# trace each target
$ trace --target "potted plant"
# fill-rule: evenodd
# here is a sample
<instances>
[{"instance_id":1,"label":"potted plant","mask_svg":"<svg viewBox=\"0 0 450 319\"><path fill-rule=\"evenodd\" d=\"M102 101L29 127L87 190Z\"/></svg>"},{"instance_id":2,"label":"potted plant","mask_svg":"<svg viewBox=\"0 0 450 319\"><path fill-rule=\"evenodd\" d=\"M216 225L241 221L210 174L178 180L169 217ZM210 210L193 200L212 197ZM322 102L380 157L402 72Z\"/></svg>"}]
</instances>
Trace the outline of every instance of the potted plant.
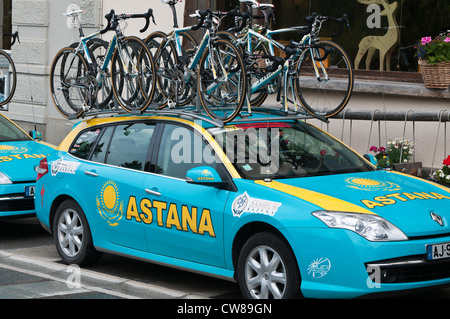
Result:
<instances>
[{"instance_id":1,"label":"potted plant","mask_svg":"<svg viewBox=\"0 0 450 319\"><path fill-rule=\"evenodd\" d=\"M414 152L414 146L413 142L403 138L395 138L397 139L387 141L387 147L380 147L378 148L375 146L370 147L369 151L373 151L378 162L377 166L381 168L385 168L391 169L418 176L422 175L421 174L422 162L409 162Z\"/></svg>"},{"instance_id":2,"label":"potted plant","mask_svg":"<svg viewBox=\"0 0 450 319\"><path fill-rule=\"evenodd\" d=\"M442 169L436 170L433 174L433 178L438 181L437 182L446 186L450 186L450 155L443 161L443 165Z\"/></svg>"},{"instance_id":3,"label":"potted plant","mask_svg":"<svg viewBox=\"0 0 450 319\"><path fill-rule=\"evenodd\" d=\"M388 155L385 147L381 147L377 148L376 146L371 146L369 150L375 154L375 157L377 161L377 167L382 168L388 168L390 167L389 162Z\"/></svg>"},{"instance_id":4,"label":"potted plant","mask_svg":"<svg viewBox=\"0 0 450 319\"><path fill-rule=\"evenodd\" d=\"M430 37L431 36L424 37L417 43L415 56L418 58L418 64L420 65L425 88L446 89L450 84L450 34L442 34L434 38Z\"/></svg>"}]
</instances>

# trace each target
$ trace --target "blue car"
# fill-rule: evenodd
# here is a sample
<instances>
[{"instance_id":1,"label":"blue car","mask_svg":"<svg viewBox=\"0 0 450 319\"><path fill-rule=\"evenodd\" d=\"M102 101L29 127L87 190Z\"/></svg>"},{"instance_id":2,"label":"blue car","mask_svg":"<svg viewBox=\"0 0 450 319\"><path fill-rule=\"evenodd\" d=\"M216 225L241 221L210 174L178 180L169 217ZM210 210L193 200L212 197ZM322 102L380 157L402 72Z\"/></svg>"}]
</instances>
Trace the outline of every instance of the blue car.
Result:
<instances>
[{"instance_id":1,"label":"blue car","mask_svg":"<svg viewBox=\"0 0 450 319\"><path fill-rule=\"evenodd\" d=\"M39 133L34 131L30 132L36 137L34 139L13 122L2 114L0 114L0 219L34 216L35 214L34 196L35 192L35 183L37 174L35 170L39 164L40 160L48 156L55 151L55 147L43 142L39 141Z\"/></svg>"},{"instance_id":2,"label":"blue car","mask_svg":"<svg viewBox=\"0 0 450 319\"><path fill-rule=\"evenodd\" d=\"M393 171L379 170L361 156L325 132L297 118L283 117L257 113L224 126L201 116L187 113L180 117L171 112L165 115L123 116L85 120L76 125L55 153L40 161L35 202L40 223L54 236L58 253L66 264L86 265L95 262L102 252L111 253L201 273L238 282L244 298L351 298L450 285L450 189L428 181Z\"/></svg>"}]
</instances>

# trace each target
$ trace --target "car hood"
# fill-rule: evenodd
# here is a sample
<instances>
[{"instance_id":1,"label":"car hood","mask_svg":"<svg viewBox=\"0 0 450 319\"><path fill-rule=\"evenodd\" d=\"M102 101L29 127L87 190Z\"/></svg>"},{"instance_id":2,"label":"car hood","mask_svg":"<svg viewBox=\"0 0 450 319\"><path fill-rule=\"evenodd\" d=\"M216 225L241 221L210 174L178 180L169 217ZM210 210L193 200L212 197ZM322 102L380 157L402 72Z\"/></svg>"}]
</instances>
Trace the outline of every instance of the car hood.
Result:
<instances>
[{"instance_id":1,"label":"car hood","mask_svg":"<svg viewBox=\"0 0 450 319\"><path fill-rule=\"evenodd\" d=\"M55 148L43 143L30 140L31 141L0 142L0 171L8 177L12 182L32 181L36 179L37 174L35 170L35 166L38 166L41 159L49 155L55 151Z\"/></svg>"},{"instance_id":2,"label":"car hood","mask_svg":"<svg viewBox=\"0 0 450 319\"><path fill-rule=\"evenodd\" d=\"M433 235L437 234L450 233L450 189L438 184L397 172L376 171L370 172L347 174L341 174L315 177L292 179L282 179L266 183L267 186L292 195L314 204L325 210L352 211L361 213L376 214L386 219L401 229L408 237ZM432 213L437 214L437 218L432 219ZM439 222L440 216L442 220L442 226Z\"/></svg>"}]
</instances>

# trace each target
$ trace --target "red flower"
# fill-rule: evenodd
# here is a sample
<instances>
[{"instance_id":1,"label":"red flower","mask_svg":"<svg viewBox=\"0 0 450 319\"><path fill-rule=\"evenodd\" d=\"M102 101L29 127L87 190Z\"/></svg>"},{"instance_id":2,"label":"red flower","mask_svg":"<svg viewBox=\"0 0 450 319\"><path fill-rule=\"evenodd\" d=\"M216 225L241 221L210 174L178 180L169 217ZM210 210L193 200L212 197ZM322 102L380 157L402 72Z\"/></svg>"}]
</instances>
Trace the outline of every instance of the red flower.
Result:
<instances>
[{"instance_id":1,"label":"red flower","mask_svg":"<svg viewBox=\"0 0 450 319\"><path fill-rule=\"evenodd\" d=\"M443 162L444 165L450 166L450 154Z\"/></svg>"}]
</instances>

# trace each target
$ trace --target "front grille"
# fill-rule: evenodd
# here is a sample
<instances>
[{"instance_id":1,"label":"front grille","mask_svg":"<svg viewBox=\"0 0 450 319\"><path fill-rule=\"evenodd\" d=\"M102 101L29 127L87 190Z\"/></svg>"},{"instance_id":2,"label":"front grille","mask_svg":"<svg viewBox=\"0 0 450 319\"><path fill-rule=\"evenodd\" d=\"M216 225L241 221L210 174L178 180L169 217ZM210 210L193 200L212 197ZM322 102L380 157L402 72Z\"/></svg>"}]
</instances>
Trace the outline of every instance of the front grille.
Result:
<instances>
[{"instance_id":1,"label":"front grille","mask_svg":"<svg viewBox=\"0 0 450 319\"><path fill-rule=\"evenodd\" d=\"M366 263L366 269L371 280L376 283L405 283L418 282L450 278L450 259L445 259L430 261L426 260L426 256L422 255L418 256L413 256L406 258L400 258Z\"/></svg>"},{"instance_id":2,"label":"front grille","mask_svg":"<svg viewBox=\"0 0 450 319\"><path fill-rule=\"evenodd\" d=\"M26 197L22 194L9 194L11 195L0 196L0 212L20 211L24 211L35 210L34 199L33 197Z\"/></svg>"}]
</instances>

